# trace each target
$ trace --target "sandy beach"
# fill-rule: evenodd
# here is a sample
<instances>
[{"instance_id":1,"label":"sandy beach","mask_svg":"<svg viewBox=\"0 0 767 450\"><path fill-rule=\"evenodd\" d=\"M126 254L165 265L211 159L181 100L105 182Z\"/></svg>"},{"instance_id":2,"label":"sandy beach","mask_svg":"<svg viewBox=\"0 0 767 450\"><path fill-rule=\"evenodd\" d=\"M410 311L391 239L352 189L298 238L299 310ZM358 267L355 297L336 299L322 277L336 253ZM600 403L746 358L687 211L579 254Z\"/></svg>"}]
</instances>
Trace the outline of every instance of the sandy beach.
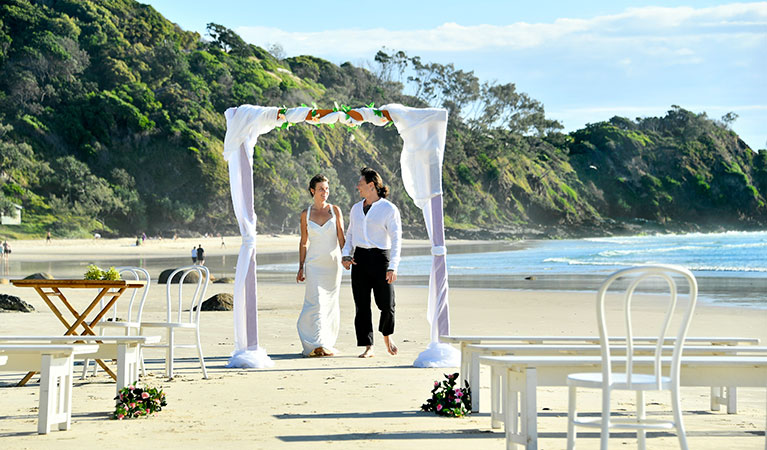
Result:
<instances>
[{"instance_id":1,"label":"sandy beach","mask_svg":"<svg viewBox=\"0 0 767 450\"><path fill-rule=\"evenodd\" d=\"M260 342L276 363L272 369L228 369L224 367L233 348L232 312L204 312L201 320L203 347L210 379L204 381L193 350L181 351L177 377L168 381L164 376L160 350L147 351L147 384L164 388L169 406L153 417L128 421L109 420L113 405L114 384L102 371L95 377L74 382L72 430L36 435L38 387L35 377L26 387L14 387L21 374L0 372L0 449L80 448L93 444L109 448L365 448L438 449L452 448L505 449L503 431L490 429L489 406L489 372L482 370L482 412L460 419L448 419L418 411L429 395L434 381L457 369L420 369L412 367L413 360L428 345L428 325L425 319L427 288L401 285L397 289L397 328L394 336L401 353L393 358L379 348L374 359L359 359L354 340L352 295L348 285L342 287L341 306L342 327L337 346L342 355L319 359L302 357L295 324L303 301L303 284L259 283ZM451 288L450 294L451 334L597 335L593 293ZM73 260L96 261L134 257L139 249L143 258L186 257L192 245L203 244L209 257L236 255L240 237L227 237L223 249L220 238L149 241L137 248L134 240L14 241L10 270L0 278L19 278L22 263L49 263L55 276L58 262ZM738 414L709 411L708 388L682 388L684 416L691 449L764 449L765 389L738 389ZM689 336L742 336L759 338L767 345L767 310L699 305L692 323ZM19 296L37 309L36 313L0 313L0 335L64 334L62 325L33 291L2 284L0 293ZM565 448L567 397L565 388L538 388L539 449ZM292 252L297 248L297 236L259 236L258 247L261 254ZM156 284L157 273L151 273L154 281L144 315L149 321L160 316L166 286ZM650 433L649 449L679 448L676 436L671 433ZM648 407L649 414L670 417L668 394L647 397L658 404ZM588 433L577 442L582 449L598 448L597 433ZM232 291L232 284L210 284L208 295ZM610 446L635 446L634 437L615 437ZM584 395L586 410L598 411L598 396ZM633 408L633 396L618 397L618 407ZM426 245L425 241L408 241L406 247L414 249ZM75 297L77 305L88 301L89 291ZM639 327L653 325L657 316L647 316Z\"/></svg>"}]
</instances>

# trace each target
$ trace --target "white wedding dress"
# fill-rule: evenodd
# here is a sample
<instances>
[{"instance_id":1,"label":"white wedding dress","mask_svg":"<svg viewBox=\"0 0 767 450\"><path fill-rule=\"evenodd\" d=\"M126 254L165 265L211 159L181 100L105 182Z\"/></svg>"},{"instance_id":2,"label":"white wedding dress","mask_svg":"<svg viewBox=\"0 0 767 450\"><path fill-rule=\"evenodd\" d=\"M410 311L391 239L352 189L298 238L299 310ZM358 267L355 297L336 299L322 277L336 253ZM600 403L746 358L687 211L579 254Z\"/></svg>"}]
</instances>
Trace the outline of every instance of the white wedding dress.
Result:
<instances>
[{"instance_id":1,"label":"white wedding dress","mask_svg":"<svg viewBox=\"0 0 767 450\"><path fill-rule=\"evenodd\" d=\"M336 218L331 206L331 217L325 224L320 225L310 220L311 206L307 210L307 224L309 245L307 251L304 273L306 286L304 303L297 325L298 332L303 348L303 354L308 355L316 348L323 347L333 353L338 353L334 347L339 331L340 320L339 297L341 278L342 274L341 255L337 234Z\"/></svg>"}]
</instances>

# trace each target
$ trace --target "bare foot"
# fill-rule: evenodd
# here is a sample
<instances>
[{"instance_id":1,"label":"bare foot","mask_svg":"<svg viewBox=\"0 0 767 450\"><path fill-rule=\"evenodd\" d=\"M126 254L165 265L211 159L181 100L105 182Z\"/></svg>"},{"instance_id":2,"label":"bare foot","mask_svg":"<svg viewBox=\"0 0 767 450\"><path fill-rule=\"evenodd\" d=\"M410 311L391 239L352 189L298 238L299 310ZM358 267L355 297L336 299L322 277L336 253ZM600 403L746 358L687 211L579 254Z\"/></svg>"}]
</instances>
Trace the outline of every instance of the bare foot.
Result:
<instances>
[{"instance_id":1,"label":"bare foot","mask_svg":"<svg viewBox=\"0 0 767 450\"><path fill-rule=\"evenodd\" d=\"M386 346L387 350L391 355L395 355L398 353L398 349L396 346L389 337L390 336L384 336L384 342Z\"/></svg>"},{"instance_id":2,"label":"bare foot","mask_svg":"<svg viewBox=\"0 0 767 450\"><path fill-rule=\"evenodd\" d=\"M365 350L362 354L359 355L359 358L369 358L374 356L373 347L371 346L367 346Z\"/></svg>"},{"instance_id":3,"label":"bare foot","mask_svg":"<svg viewBox=\"0 0 767 450\"><path fill-rule=\"evenodd\" d=\"M310 357L318 357L325 356L324 351L325 350L321 347L319 347L312 350L312 352L307 356Z\"/></svg>"},{"instance_id":4,"label":"bare foot","mask_svg":"<svg viewBox=\"0 0 767 450\"><path fill-rule=\"evenodd\" d=\"M322 354L320 355L324 357L330 356L334 356L334 353L327 349L323 347L321 347L320 350Z\"/></svg>"}]
</instances>

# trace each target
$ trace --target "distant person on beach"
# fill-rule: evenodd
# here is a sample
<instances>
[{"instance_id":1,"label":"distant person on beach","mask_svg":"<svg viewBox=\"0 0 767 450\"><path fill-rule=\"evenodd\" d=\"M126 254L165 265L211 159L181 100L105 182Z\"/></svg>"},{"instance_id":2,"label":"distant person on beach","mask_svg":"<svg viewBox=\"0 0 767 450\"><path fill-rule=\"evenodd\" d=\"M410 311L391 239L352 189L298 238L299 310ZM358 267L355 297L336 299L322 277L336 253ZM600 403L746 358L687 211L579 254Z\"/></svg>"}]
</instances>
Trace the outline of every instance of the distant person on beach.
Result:
<instances>
[{"instance_id":1,"label":"distant person on beach","mask_svg":"<svg viewBox=\"0 0 767 450\"><path fill-rule=\"evenodd\" d=\"M200 244L196 251L196 254L197 264L204 265L205 256L204 255L204 250Z\"/></svg>"},{"instance_id":2,"label":"distant person on beach","mask_svg":"<svg viewBox=\"0 0 767 450\"><path fill-rule=\"evenodd\" d=\"M3 253L3 255L5 260L8 261L11 253L12 252L11 247L7 240L5 240L3 244L4 255Z\"/></svg>"},{"instance_id":3,"label":"distant person on beach","mask_svg":"<svg viewBox=\"0 0 767 450\"><path fill-rule=\"evenodd\" d=\"M351 276L352 291L355 304L355 325L357 345L366 348L359 358L373 357L373 333L371 303L371 290L375 298L375 303L380 311L379 330L382 334L387 351L392 355L396 355L398 351L390 336L394 333L395 315L395 294L393 284L397 278L397 270L400 259L402 233L400 213L397 207L386 199L389 189L375 170L366 167L361 170L357 188L362 200L352 206L343 254L343 265L346 270L352 269Z\"/></svg>"},{"instance_id":4,"label":"distant person on beach","mask_svg":"<svg viewBox=\"0 0 767 450\"><path fill-rule=\"evenodd\" d=\"M51 240L51 234L49 230L47 233L46 240L46 244L50 244Z\"/></svg>"},{"instance_id":5,"label":"distant person on beach","mask_svg":"<svg viewBox=\"0 0 767 450\"><path fill-rule=\"evenodd\" d=\"M225 242L224 237L221 237L221 248L226 248L226 246Z\"/></svg>"},{"instance_id":6,"label":"distant person on beach","mask_svg":"<svg viewBox=\"0 0 767 450\"><path fill-rule=\"evenodd\" d=\"M197 249L198 248L194 247L192 249L192 263L195 264L196 264L197 260Z\"/></svg>"},{"instance_id":7,"label":"distant person on beach","mask_svg":"<svg viewBox=\"0 0 767 450\"><path fill-rule=\"evenodd\" d=\"M334 347L338 336L340 325L339 297L342 272L341 267L341 248L344 244L343 219L340 208L327 202L330 191L328 179L324 176L317 174L310 180L308 189L313 201L307 209L301 213L300 222L299 267L296 278L297 282L306 281L304 303L296 325L305 356L314 357L333 356L337 351Z\"/></svg>"}]
</instances>

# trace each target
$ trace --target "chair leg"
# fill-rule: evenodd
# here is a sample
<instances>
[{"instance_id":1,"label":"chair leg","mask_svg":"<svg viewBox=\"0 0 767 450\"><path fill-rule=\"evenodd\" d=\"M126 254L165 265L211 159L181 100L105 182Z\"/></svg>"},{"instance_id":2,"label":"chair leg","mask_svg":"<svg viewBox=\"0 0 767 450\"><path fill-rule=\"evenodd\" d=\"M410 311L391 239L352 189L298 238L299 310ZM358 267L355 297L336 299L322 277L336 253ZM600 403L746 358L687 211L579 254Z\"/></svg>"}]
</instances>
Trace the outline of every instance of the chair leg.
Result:
<instances>
[{"instance_id":1,"label":"chair leg","mask_svg":"<svg viewBox=\"0 0 767 450\"><path fill-rule=\"evenodd\" d=\"M173 373L174 351L174 332L173 328L168 328L168 345L166 355L166 374L169 379L173 379Z\"/></svg>"},{"instance_id":2,"label":"chair leg","mask_svg":"<svg viewBox=\"0 0 767 450\"><path fill-rule=\"evenodd\" d=\"M686 434L683 422L681 404L678 386L672 386L671 390L673 414L674 416L674 423L679 440L681 450L688 450L688 446L686 438Z\"/></svg>"},{"instance_id":3,"label":"chair leg","mask_svg":"<svg viewBox=\"0 0 767 450\"><path fill-rule=\"evenodd\" d=\"M203 374L203 379L208 379L207 371L205 365L203 354L201 346L201 342L199 328L196 329L197 345L199 359Z\"/></svg>"},{"instance_id":4,"label":"chair leg","mask_svg":"<svg viewBox=\"0 0 767 450\"><path fill-rule=\"evenodd\" d=\"M600 447L601 450L608 450L610 421L611 417L611 409L610 405L611 393L609 386L607 389L603 389L602 396L602 411L601 424Z\"/></svg>"},{"instance_id":5,"label":"chair leg","mask_svg":"<svg viewBox=\"0 0 767 450\"><path fill-rule=\"evenodd\" d=\"M146 372L144 360L144 354L143 347L142 347L139 354L139 360L142 376L142 377L146 377Z\"/></svg>"},{"instance_id":6,"label":"chair leg","mask_svg":"<svg viewBox=\"0 0 767 450\"><path fill-rule=\"evenodd\" d=\"M567 450L574 450L576 437L575 424L574 422L577 418L576 406L577 388L576 386L569 386L568 391L568 417L567 440Z\"/></svg>"},{"instance_id":7,"label":"chair leg","mask_svg":"<svg viewBox=\"0 0 767 450\"><path fill-rule=\"evenodd\" d=\"M646 418L646 409L644 391L636 391L637 417L637 423L643 423ZM646 430L642 429L637 429L638 449L641 450L646 450Z\"/></svg>"},{"instance_id":8,"label":"chair leg","mask_svg":"<svg viewBox=\"0 0 767 450\"><path fill-rule=\"evenodd\" d=\"M81 380L85 380L87 377L87 371L90 363L90 359L85 359L83 362L83 367L82 372L80 378Z\"/></svg>"}]
</instances>

